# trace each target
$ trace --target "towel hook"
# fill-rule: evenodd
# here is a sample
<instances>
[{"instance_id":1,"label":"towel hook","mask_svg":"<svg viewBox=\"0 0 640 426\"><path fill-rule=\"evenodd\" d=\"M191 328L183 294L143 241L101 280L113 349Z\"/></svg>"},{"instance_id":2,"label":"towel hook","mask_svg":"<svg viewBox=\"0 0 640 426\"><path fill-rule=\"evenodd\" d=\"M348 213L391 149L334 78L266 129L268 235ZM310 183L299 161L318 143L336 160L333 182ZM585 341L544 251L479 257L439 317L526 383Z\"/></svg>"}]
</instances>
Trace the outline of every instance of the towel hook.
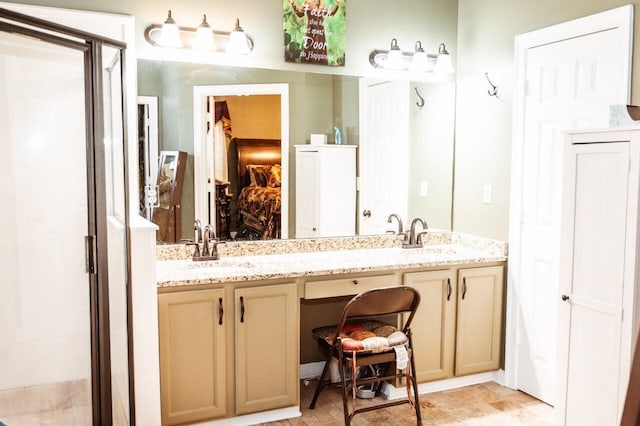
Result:
<instances>
[{"instance_id":1,"label":"towel hook","mask_svg":"<svg viewBox=\"0 0 640 426\"><path fill-rule=\"evenodd\" d=\"M421 109L423 108L425 104L425 100L424 99L420 94L418 90L418 87L414 87L415 91L417 95L420 100L415 104Z\"/></svg>"},{"instance_id":2,"label":"towel hook","mask_svg":"<svg viewBox=\"0 0 640 426\"><path fill-rule=\"evenodd\" d=\"M492 88L487 91L490 96L495 96L497 99L498 97L498 91L497 86L494 85L489 78L488 74L489 73L485 72L485 76L487 80L491 87Z\"/></svg>"}]
</instances>

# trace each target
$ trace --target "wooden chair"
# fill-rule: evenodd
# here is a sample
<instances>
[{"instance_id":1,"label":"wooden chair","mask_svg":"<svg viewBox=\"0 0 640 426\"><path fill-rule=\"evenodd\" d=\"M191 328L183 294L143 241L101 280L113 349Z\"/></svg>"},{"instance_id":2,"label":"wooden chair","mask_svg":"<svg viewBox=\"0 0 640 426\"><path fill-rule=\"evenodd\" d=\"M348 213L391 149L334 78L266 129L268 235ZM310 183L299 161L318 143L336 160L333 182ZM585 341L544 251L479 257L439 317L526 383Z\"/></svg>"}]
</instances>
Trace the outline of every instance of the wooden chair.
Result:
<instances>
[{"instance_id":1,"label":"wooden chair","mask_svg":"<svg viewBox=\"0 0 640 426\"><path fill-rule=\"evenodd\" d=\"M330 385L329 368L332 358L337 358L339 366L345 425L349 425L353 417L357 414L368 411L408 403L414 407L418 425L422 424L410 326L420 300L420 294L412 287L400 286L373 289L359 294L352 298L344 308L337 326L318 327L313 331L322 349L327 352L327 360L309 408L314 409L320 393L326 386ZM356 400L357 388L370 385L378 396L384 381L398 382L402 379L406 380L407 398L386 401L379 404L357 407ZM382 375L359 377L359 367L378 366L386 365L381 369ZM397 369L396 349L402 354L405 350L409 361L403 371ZM393 315L394 326L378 321L381 317L387 320ZM395 328L399 318L404 324L399 330ZM358 335L366 338L358 341ZM349 403L349 393L353 400Z\"/></svg>"}]
</instances>

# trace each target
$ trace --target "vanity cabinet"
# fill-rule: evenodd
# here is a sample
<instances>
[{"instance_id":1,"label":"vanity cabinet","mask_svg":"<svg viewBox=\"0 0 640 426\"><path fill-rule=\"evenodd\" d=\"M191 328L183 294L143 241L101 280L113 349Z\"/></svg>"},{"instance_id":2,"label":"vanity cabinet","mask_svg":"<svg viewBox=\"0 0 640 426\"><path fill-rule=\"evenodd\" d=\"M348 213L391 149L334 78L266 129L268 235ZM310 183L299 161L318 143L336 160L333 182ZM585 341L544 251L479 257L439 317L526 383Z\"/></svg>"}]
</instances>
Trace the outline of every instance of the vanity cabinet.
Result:
<instances>
[{"instance_id":1,"label":"vanity cabinet","mask_svg":"<svg viewBox=\"0 0 640 426\"><path fill-rule=\"evenodd\" d=\"M297 405L299 398L298 380L299 327L297 287L295 283L229 288L192 290L158 294L159 312L160 362L162 425L182 424ZM230 402L235 401L235 410ZM234 342L231 350L229 342Z\"/></svg>"},{"instance_id":2,"label":"vanity cabinet","mask_svg":"<svg viewBox=\"0 0 640 426\"><path fill-rule=\"evenodd\" d=\"M296 238L343 236L350 236L355 235L356 206L356 146L350 145L296 145Z\"/></svg>"},{"instance_id":3,"label":"vanity cabinet","mask_svg":"<svg viewBox=\"0 0 640 426\"><path fill-rule=\"evenodd\" d=\"M225 416L227 412L227 388L225 354L226 350L226 318L224 318L224 289L211 289L158 294L160 363L161 405L162 425L172 425Z\"/></svg>"},{"instance_id":4,"label":"vanity cabinet","mask_svg":"<svg viewBox=\"0 0 640 426\"><path fill-rule=\"evenodd\" d=\"M502 330L504 279L502 266L459 269L458 271L456 332L455 375L459 376L488 371L498 370L500 366L500 354Z\"/></svg>"},{"instance_id":5,"label":"vanity cabinet","mask_svg":"<svg viewBox=\"0 0 640 426\"><path fill-rule=\"evenodd\" d=\"M413 342L415 349L416 376L419 382L425 382L452 377L455 345L456 303L455 271L451 270L426 271L425 272L407 273L404 277L404 284L412 287L419 291L421 297L419 306L412 323Z\"/></svg>"},{"instance_id":6,"label":"vanity cabinet","mask_svg":"<svg viewBox=\"0 0 640 426\"><path fill-rule=\"evenodd\" d=\"M234 301L236 306L235 319L235 349L236 415L296 405L298 403L299 385L299 330L297 285L293 283L262 286L235 289Z\"/></svg>"},{"instance_id":7,"label":"vanity cabinet","mask_svg":"<svg viewBox=\"0 0 640 426\"><path fill-rule=\"evenodd\" d=\"M425 382L499 369L502 325L504 279L502 265L475 268L453 269L408 273L404 275L404 284L412 287L420 291L421 301L412 324L413 339L416 353L415 355L416 371L419 382Z\"/></svg>"}]
</instances>

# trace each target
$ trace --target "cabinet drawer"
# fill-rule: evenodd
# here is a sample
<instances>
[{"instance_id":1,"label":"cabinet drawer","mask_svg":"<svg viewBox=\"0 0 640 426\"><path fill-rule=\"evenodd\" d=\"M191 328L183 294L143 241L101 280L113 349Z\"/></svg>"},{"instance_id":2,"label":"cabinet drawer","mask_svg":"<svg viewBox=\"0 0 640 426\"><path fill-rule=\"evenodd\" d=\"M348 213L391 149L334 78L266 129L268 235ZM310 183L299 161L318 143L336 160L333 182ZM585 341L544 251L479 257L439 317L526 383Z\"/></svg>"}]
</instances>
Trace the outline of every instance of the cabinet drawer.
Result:
<instances>
[{"instance_id":1,"label":"cabinet drawer","mask_svg":"<svg viewBox=\"0 0 640 426\"><path fill-rule=\"evenodd\" d=\"M305 283L304 296L305 299L313 299L334 297L341 296L354 295L371 289L380 287L397 286L398 282L397 277L392 274L387 275L383 275L363 277L356 277L332 280L310 281Z\"/></svg>"}]
</instances>

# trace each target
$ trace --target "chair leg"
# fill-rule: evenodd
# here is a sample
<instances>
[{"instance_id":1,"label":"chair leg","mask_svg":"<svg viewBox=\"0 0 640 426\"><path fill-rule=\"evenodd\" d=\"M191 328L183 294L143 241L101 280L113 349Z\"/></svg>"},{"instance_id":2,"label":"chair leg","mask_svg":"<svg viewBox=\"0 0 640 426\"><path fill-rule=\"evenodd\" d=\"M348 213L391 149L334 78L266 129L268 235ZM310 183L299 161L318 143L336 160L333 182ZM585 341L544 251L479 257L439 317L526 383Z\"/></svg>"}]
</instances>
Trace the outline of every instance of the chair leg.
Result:
<instances>
[{"instance_id":1,"label":"chair leg","mask_svg":"<svg viewBox=\"0 0 640 426\"><path fill-rule=\"evenodd\" d=\"M347 383L345 371L344 360L343 356L342 351L338 351L339 359L338 358L341 377L341 390L343 402L343 411L345 422L345 426L349 426L351 418L349 411L347 393ZM351 385L356 387L356 378L351 376Z\"/></svg>"},{"instance_id":2,"label":"chair leg","mask_svg":"<svg viewBox=\"0 0 640 426\"><path fill-rule=\"evenodd\" d=\"M333 355L329 354L321 375L312 400L310 404L310 409L314 409L318 398L320 393L325 386L329 385L326 382L326 377L329 372L330 364L332 356ZM329 381L330 383L330 378Z\"/></svg>"},{"instance_id":3,"label":"chair leg","mask_svg":"<svg viewBox=\"0 0 640 426\"><path fill-rule=\"evenodd\" d=\"M419 397L419 393L417 379L416 370L415 365L414 354L411 337L410 336L409 346L411 353L410 359L411 377L412 384L414 396L415 406L414 406L416 414L417 421L417 425L420 426L422 425L421 412Z\"/></svg>"}]
</instances>

